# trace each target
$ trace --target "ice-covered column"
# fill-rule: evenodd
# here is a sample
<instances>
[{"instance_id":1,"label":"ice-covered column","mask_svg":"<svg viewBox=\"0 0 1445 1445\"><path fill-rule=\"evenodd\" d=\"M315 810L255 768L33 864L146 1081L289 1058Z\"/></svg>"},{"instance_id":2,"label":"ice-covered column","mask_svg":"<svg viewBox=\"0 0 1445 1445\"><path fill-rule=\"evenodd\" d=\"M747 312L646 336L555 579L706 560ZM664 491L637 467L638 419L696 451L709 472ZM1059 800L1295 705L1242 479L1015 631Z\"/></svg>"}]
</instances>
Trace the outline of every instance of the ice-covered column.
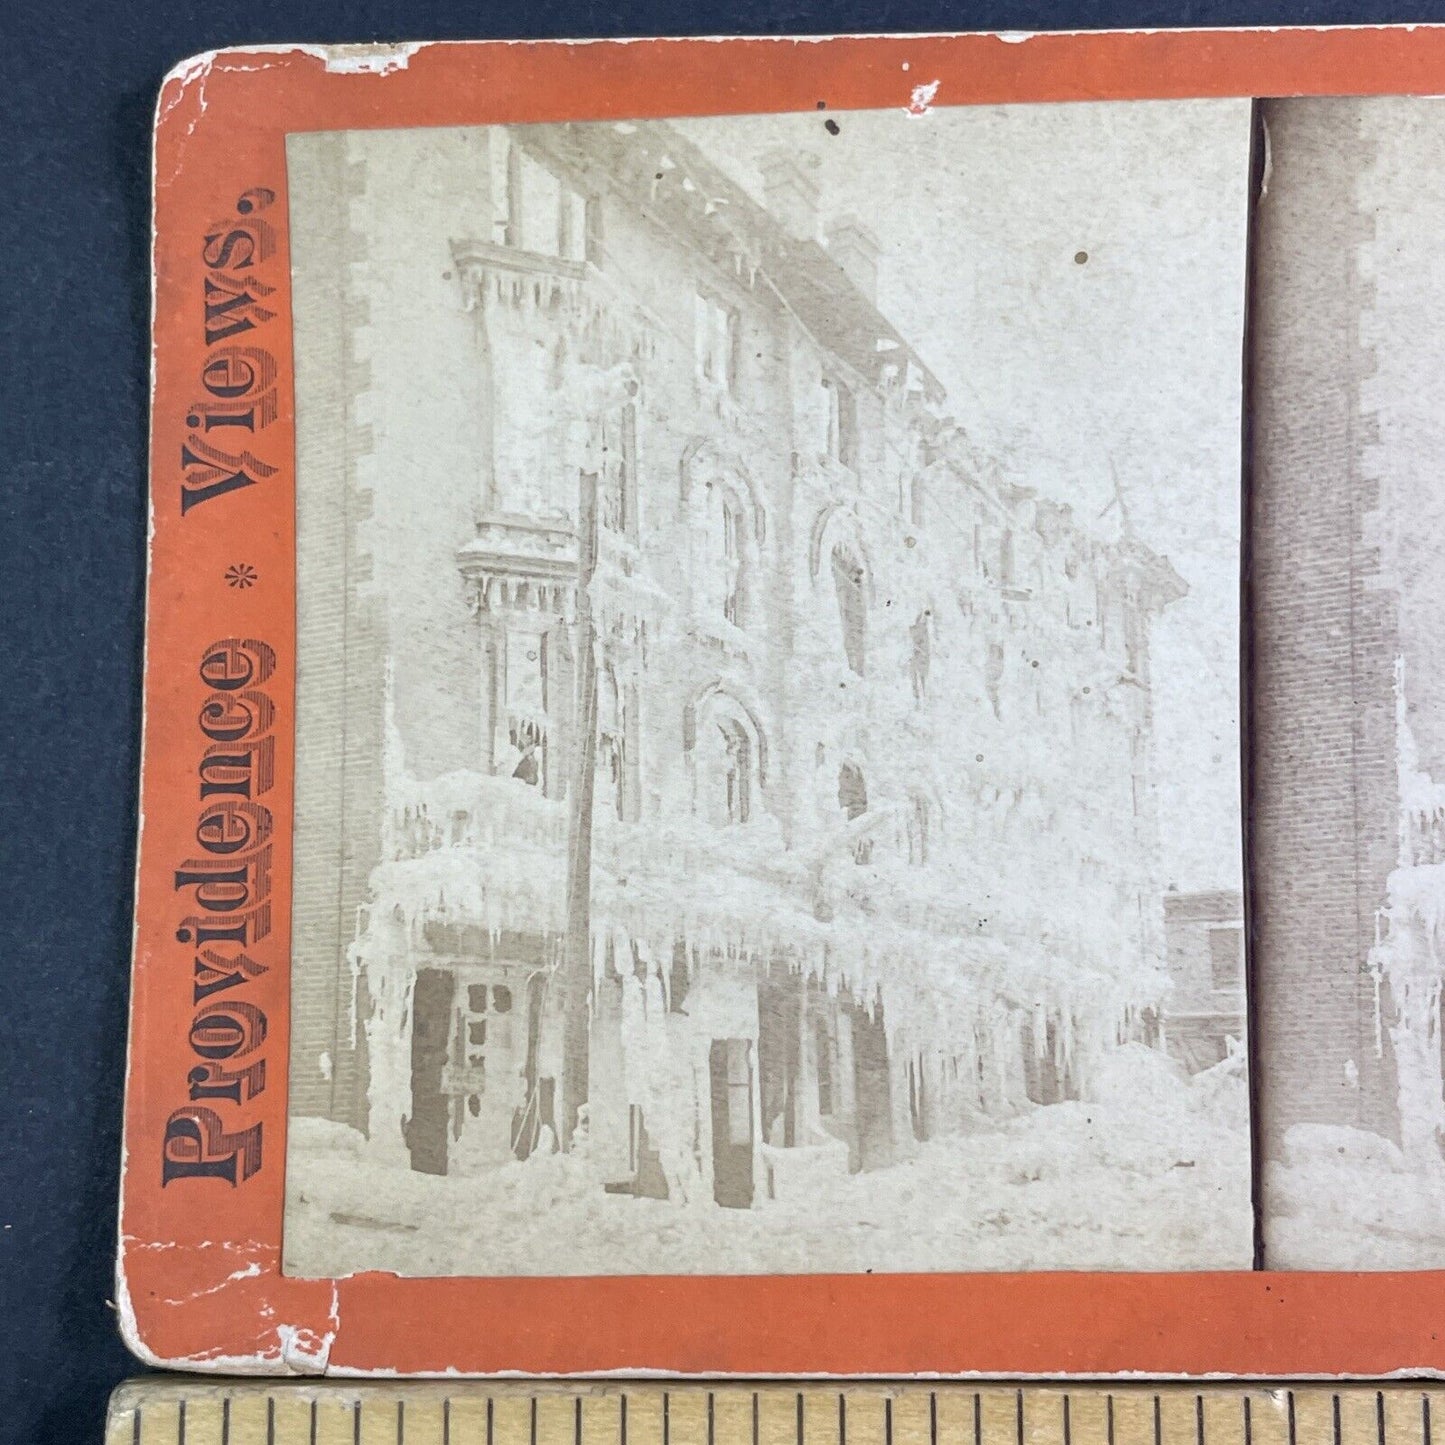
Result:
<instances>
[{"instance_id":1,"label":"ice-covered column","mask_svg":"<svg viewBox=\"0 0 1445 1445\"><path fill-rule=\"evenodd\" d=\"M405 1129L412 1112L411 1063L412 997L416 975L407 940L407 923L373 912L373 924L352 949L353 966L358 970L357 998L366 1042L368 1066L368 1152L376 1162L388 1167L410 1168L411 1164Z\"/></svg>"}]
</instances>

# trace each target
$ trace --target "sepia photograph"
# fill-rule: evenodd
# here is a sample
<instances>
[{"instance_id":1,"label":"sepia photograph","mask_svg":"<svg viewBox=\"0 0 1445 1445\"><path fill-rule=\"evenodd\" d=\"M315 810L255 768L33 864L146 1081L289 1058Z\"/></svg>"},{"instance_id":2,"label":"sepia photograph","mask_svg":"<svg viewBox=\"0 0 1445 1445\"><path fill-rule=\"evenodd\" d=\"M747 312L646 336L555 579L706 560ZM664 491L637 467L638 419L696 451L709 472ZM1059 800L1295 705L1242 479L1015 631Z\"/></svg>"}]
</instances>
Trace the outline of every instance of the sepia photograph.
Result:
<instances>
[{"instance_id":1,"label":"sepia photograph","mask_svg":"<svg viewBox=\"0 0 1445 1445\"><path fill-rule=\"evenodd\" d=\"M1239 728L1242 391L1252 107L1244 100L937 108L925 84L905 110L300 133L287 140L297 408L297 732L285 1272L537 1276L1249 1269L1253 1255Z\"/></svg>"},{"instance_id":2,"label":"sepia photograph","mask_svg":"<svg viewBox=\"0 0 1445 1445\"><path fill-rule=\"evenodd\" d=\"M1445 203L1431 177L1445 137L1445 105L1433 98L1379 97L1269 101L1262 107L1273 159L1258 218L1254 478L1251 524L1255 585L1253 845L1255 888L1262 1228L1265 1267L1331 1270L1439 1268L1445 1257L1445 1075L1442 1071L1442 927L1445 923L1445 644L1440 630L1445 509L1439 461L1445 444L1445 280L1437 243Z\"/></svg>"}]
</instances>

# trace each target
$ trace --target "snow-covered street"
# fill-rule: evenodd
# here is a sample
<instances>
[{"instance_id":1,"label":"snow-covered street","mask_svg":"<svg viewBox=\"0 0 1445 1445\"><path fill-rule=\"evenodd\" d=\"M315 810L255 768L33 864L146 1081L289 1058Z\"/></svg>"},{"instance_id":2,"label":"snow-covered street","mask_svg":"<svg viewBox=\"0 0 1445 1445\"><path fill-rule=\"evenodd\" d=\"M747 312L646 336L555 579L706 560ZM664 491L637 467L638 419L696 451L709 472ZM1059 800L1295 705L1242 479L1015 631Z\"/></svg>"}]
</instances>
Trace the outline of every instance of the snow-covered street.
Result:
<instances>
[{"instance_id":1,"label":"snow-covered street","mask_svg":"<svg viewBox=\"0 0 1445 1445\"><path fill-rule=\"evenodd\" d=\"M1429 1167L1408 1163L1398 1145L1370 1132L1341 1126L1297 1125L1287 1131L1283 1159L1266 1166L1262 1185L1268 1204L1268 1260L1270 1267L1333 1270L1439 1269L1445 1226L1445 1162Z\"/></svg>"},{"instance_id":2,"label":"snow-covered street","mask_svg":"<svg viewBox=\"0 0 1445 1445\"><path fill-rule=\"evenodd\" d=\"M363 1137L341 1125L305 1118L291 1124L306 1146L292 1151L286 1257L305 1259L316 1273L345 1273L363 1259L374 1270L411 1275L528 1275L589 1274L902 1272L1051 1269L1248 1268L1251 1232L1248 1174L1238 1164L1248 1117L1243 1072L1236 1060L1186 1080L1159 1054L1132 1044L1118 1051L1098 1081L1094 1100L1037 1107L1011 1120L921 1143L912 1158L886 1169L842 1176L830 1190L793 1202L767 1201L750 1210L609 1195L588 1175L585 1159L557 1154L508 1164L475 1178L427 1176L402 1167L381 1171L366 1155Z\"/></svg>"}]
</instances>

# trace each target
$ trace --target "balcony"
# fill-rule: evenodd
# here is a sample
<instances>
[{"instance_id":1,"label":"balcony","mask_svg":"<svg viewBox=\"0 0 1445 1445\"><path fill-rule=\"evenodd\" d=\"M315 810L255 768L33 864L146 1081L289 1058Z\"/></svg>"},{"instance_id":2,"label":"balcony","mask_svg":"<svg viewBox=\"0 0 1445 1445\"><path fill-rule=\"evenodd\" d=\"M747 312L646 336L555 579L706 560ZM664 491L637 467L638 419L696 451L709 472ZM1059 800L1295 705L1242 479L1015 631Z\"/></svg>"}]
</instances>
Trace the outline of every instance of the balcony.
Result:
<instances>
[{"instance_id":1,"label":"balcony","mask_svg":"<svg viewBox=\"0 0 1445 1445\"><path fill-rule=\"evenodd\" d=\"M473 309L485 295L489 282L496 283L506 278L514 285L524 286L529 283L546 286L562 282L573 292L587 275L588 267L584 261L563 258L475 239L453 241L451 248L463 287L468 309Z\"/></svg>"},{"instance_id":2,"label":"balcony","mask_svg":"<svg viewBox=\"0 0 1445 1445\"><path fill-rule=\"evenodd\" d=\"M495 850L531 849L540 852L563 851L566 840L566 805L562 800L545 798L539 790L513 779L466 771L446 775L427 783L411 783L406 803L394 810L392 820L393 856L398 860L416 859L449 847Z\"/></svg>"},{"instance_id":3,"label":"balcony","mask_svg":"<svg viewBox=\"0 0 1445 1445\"><path fill-rule=\"evenodd\" d=\"M511 932L557 933L564 925L567 821L565 802L545 798L538 789L509 778L460 771L424 782L409 779L398 791L401 800L388 819L386 858L372 871L369 920L395 920L407 926L480 927L495 935Z\"/></svg>"},{"instance_id":4,"label":"balcony","mask_svg":"<svg viewBox=\"0 0 1445 1445\"><path fill-rule=\"evenodd\" d=\"M511 513L488 513L477 521L475 537L458 549L457 564L468 589L469 604L475 615L536 611L550 616L574 616L579 563L577 537L566 519L542 520Z\"/></svg>"},{"instance_id":5,"label":"balcony","mask_svg":"<svg viewBox=\"0 0 1445 1445\"><path fill-rule=\"evenodd\" d=\"M603 258L575 259L474 238L453 239L450 249L461 285L464 309L486 313L489 296L505 307L543 311L574 329L600 324L617 354L651 358L655 353L655 338L669 329L634 290L604 268Z\"/></svg>"}]
</instances>

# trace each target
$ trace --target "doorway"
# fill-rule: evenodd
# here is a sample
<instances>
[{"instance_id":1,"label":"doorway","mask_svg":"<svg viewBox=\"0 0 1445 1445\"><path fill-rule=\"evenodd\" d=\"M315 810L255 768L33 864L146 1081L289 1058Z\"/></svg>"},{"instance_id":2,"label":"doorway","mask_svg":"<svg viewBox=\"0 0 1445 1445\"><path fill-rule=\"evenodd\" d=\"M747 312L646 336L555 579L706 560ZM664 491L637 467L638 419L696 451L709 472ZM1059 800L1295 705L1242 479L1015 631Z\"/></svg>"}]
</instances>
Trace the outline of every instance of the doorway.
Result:
<instances>
[{"instance_id":1,"label":"doorway","mask_svg":"<svg viewBox=\"0 0 1445 1445\"><path fill-rule=\"evenodd\" d=\"M865 1008L854 1005L852 1014L858 1126L859 1164L861 1169L884 1167L892 1162L892 1113L887 1036L880 1007L876 1016Z\"/></svg>"},{"instance_id":2,"label":"doorway","mask_svg":"<svg viewBox=\"0 0 1445 1445\"><path fill-rule=\"evenodd\" d=\"M413 1170L440 1175L447 1174L450 1101L442 1090L451 1030L455 979L449 971L422 968L417 975L413 993L411 1055L411 1114L404 1131Z\"/></svg>"},{"instance_id":3,"label":"doorway","mask_svg":"<svg viewBox=\"0 0 1445 1445\"><path fill-rule=\"evenodd\" d=\"M751 1041L744 1039L721 1039L712 1041L710 1052L714 1198L719 1205L737 1208L751 1208L754 1192L753 1161L753 1119L754 1107Z\"/></svg>"}]
</instances>

